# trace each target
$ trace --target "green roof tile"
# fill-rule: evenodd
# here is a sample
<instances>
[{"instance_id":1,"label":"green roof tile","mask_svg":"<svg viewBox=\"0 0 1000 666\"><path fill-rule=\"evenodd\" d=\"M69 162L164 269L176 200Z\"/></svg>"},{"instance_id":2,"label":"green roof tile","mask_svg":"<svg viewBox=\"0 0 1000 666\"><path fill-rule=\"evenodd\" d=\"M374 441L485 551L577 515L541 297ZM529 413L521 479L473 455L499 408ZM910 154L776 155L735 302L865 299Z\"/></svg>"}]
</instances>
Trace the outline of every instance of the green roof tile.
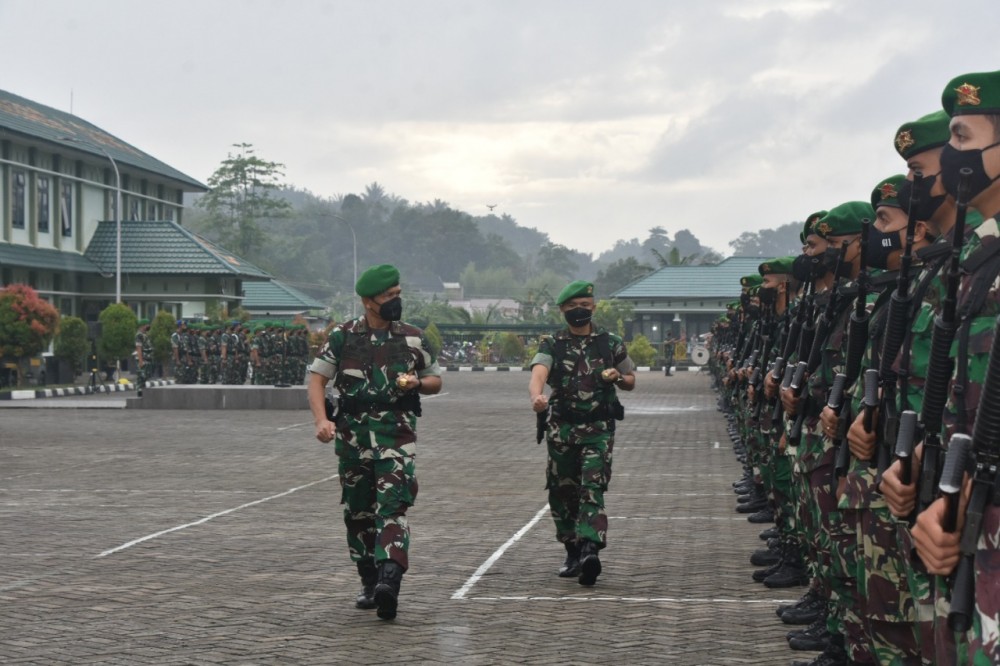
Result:
<instances>
[{"instance_id":1,"label":"green roof tile","mask_svg":"<svg viewBox=\"0 0 1000 666\"><path fill-rule=\"evenodd\" d=\"M74 251L62 251L49 248L38 248L30 246L0 242L0 265L6 265L56 271L71 271L96 274L101 272L99 267L84 256Z\"/></svg>"},{"instance_id":2,"label":"green roof tile","mask_svg":"<svg viewBox=\"0 0 1000 666\"><path fill-rule=\"evenodd\" d=\"M248 281L243 284L245 297L242 306L248 310L257 311L263 310L272 312L289 311L301 311L307 309L326 309L324 304L296 289L279 281L273 279L269 281Z\"/></svg>"},{"instance_id":3,"label":"green roof tile","mask_svg":"<svg viewBox=\"0 0 1000 666\"><path fill-rule=\"evenodd\" d=\"M122 221L122 273L230 275L262 279L272 277L268 273L215 244L189 231L172 221ZM84 256L106 272L114 272L116 264L115 239L115 221L100 221Z\"/></svg>"},{"instance_id":4,"label":"green roof tile","mask_svg":"<svg viewBox=\"0 0 1000 666\"><path fill-rule=\"evenodd\" d=\"M71 114L35 102L0 89L0 129L30 137L58 143L68 148L106 158L96 146L103 148L119 165L128 165L172 180L181 184L185 191L204 191L208 189L205 185L115 137L89 122ZM65 141L66 136L77 141Z\"/></svg>"},{"instance_id":5,"label":"green roof tile","mask_svg":"<svg viewBox=\"0 0 1000 666\"><path fill-rule=\"evenodd\" d=\"M664 267L614 293L613 297L629 299L682 298L725 298L738 296L741 290L740 278L745 275L758 272L758 267L763 260L759 257L731 257L715 265L677 266Z\"/></svg>"}]
</instances>

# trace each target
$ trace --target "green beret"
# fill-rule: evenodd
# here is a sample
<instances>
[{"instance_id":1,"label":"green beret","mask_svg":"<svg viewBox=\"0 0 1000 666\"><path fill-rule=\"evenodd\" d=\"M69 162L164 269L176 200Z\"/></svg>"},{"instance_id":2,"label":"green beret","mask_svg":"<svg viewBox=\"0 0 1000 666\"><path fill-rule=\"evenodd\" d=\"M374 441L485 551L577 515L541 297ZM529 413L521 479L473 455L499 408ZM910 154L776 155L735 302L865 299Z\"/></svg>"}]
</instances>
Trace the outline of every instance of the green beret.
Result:
<instances>
[{"instance_id":1,"label":"green beret","mask_svg":"<svg viewBox=\"0 0 1000 666\"><path fill-rule=\"evenodd\" d=\"M150 320L145 318L137 320L137 326L142 327L140 326L148 325L150 324Z\"/></svg>"},{"instance_id":2,"label":"green beret","mask_svg":"<svg viewBox=\"0 0 1000 666\"><path fill-rule=\"evenodd\" d=\"M791 274L793 263L796 257L794 256L786 256L773 259L763 263L758 268L760 275L763 276L774 274L778 275Z\"/></svg>"},{"instance_id":3,"label":"green beret","mask_svg":"<svg viewBox=\"0 0 1000 666\"><path fill-rule=\"evenodd\" d=\"M731 309L735 310L739 308L741 304L740 301L732 301L727 304L727 309Z\"/></svg>"},{"instance_id":4,"label":"green beret","mask_svg":"<svg viewBox=\"0 0 1000 666\"><path fill-rule=\"evenodd\" d=\"M949 115L943 111L936 111L914 121L906 123L900 126L895 135L894 146L901 157L906 160L920 153L947 144L950 138Z\"/></svg>"},{"instance_id":5,"label":"green beret","mask_svg":"<svg viewBox=\"0 0 1000 666\"><path fill-rule=\"evenodd\" d=\"M813 233L812 227L818 220L827 215L828 211L822 210L811 214L806 218L803 229L800 233L800 242L804 245L806 237Z\"/></svg>"},{"instance_id":6,"label":"green beret","mask_svg":"<svg viewBox=\"0 0 1000 666\"><path fill-rule=\"evenodd\" d=\"M363 272L356 282L355 291L360 297L374 297L399 284L400 280L400 274L397 268L388 264L381 264L369 268Z\"/></svg>"},{"instance_id":7,"label":"green beret","mask_svg":"<svg viewBox=\"0 0 1000 666\"><path fill-rule=\"evenodd\" d=\"M751 274L749 275L743 276L740 280L741 287L746 288L751 288L759 286L762 284L762 279L761 275L757 274Z\"/></svg>"},{"instance_id":8,"label":"green beret","mask_svg":"<svg viewBox=\"0 0 1000 666\"><path fill-rule=\"evenodd\" d=\"M1000 71L965 74L952 79L945 88L942 94L942 104L944 111L953 117L957 115L986 114L1000 114Z\"/></svg>"},{"instance_id":9,"label":"green beret","mask_svg":"<svg viewBox=\"0 0 1000 666\"><path fill-rule=\"evenodd\" d=\"M586 297L594 297L594 287L593 283L581 280L577 280L567 285L559 294L556 300L556 305L561 305L568 300L575 298Z\"/></svg>"},{"instance_id":10,"label":"green beret","mask_svg":"<svg viewBox=\"0 0 1000 666\"><path fill-rule=\"evenodd\" d=\"M854 201L841 204L833 208L823 217L814 223L810 232L824 238L860 234L862 229L862 219L874 220L874 208L868 202Z\"/></svg>"},{"instance_id":11,"label":"green beret","mask_svg":"<svg viewBox=\"0 0 1000 666\"><path fill-rule=\"evenodd\" d=\"M898 174L882 180L873 190L871 196L871 205L875 209L881 206L887 206L903 208L898 199L899 188L907 180L903 174Z\"/></svg>"}]
</instances>

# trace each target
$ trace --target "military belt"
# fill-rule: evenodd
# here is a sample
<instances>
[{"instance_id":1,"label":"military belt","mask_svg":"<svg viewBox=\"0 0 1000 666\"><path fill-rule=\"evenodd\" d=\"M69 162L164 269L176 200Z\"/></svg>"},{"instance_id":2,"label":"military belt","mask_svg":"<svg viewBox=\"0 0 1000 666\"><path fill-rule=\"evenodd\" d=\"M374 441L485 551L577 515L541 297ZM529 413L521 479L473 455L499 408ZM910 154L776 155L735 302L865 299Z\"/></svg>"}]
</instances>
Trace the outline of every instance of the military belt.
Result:
<instances>
[{"instance_id":1,"label":"military belt","mask_svg":"<svg viewBox=\"0 0 1000 666\"><path fill-rule=\"evenodd\" d=\"M417 416L421 416L422 412L419 395L415 393L409 393L393 401L381 401L365 400L360 398L348 396L339 396L338 401L339 413L354 416L368 413L386 411L411 411Z\"/></svg>"}]
</instances>

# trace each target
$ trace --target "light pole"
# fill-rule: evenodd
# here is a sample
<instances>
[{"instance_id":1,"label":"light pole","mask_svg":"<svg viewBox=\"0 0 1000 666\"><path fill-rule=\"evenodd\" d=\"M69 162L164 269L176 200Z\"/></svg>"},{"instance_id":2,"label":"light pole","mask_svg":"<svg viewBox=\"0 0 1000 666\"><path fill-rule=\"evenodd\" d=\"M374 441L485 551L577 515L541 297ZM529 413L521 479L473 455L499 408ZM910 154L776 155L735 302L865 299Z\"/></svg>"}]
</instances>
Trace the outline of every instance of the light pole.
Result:
<instances>
[{"instance_id":1,"label":"light pole","mask_svg":"<svg viewBox=\"0 0 1000 666\"><path fill-rule=\"evenodd\" d=\"M339 215L334 213L328 213L327 215L342 222L348 227L352 234L353 246L353 276L354 284L357 284L357 240L355 231L353 227L346 219ZM351 304L352 320L356 315L356 299L352 299Z\"/></svg>"},{"instance_id":2,"label":"light pole","mask_svg":"<svg viewBox=\"0 0 1000 666\"><path fill-rule=\"evenodd\" d=\"M116 278L115 299L115 303L121 303L121 185L120 173L116 162L106 149L100 146L82 140L75 137L64 136L59 139L65 142L75 143L89 146L98 150L109 160L114 170L116 181L115 189L116 193L114 217L116 232L116 267L115 274Z\"/></svg>"}]
</instances>

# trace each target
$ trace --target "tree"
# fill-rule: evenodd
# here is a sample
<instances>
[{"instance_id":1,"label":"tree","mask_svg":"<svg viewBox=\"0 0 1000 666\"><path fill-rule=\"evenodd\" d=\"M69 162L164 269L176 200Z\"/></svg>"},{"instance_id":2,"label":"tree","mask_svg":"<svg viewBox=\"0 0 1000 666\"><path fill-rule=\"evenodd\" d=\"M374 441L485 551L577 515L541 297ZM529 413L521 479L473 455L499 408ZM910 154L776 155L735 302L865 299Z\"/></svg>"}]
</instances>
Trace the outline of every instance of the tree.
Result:
<instances>
[{"instance_id":1,"label":"tree","mask_svg":"<svg viewBox=\"0 0 1000 666\"><path fill-rule=\"evenodd\" d=\"M573 260L572 251L563 245L548 242L539 247L537 254L537 268L547 270L561 277L566 278L574 276L578 270L578 264Z\"/></svg>"},{"instance_id":2,"label":"tree","mask_svg":"<svg viewBox=\"0 0 1000 666\"><path fill-rule=\"evenodd\" d=\"M160 310L156 315L151 323L149 334L153 347L153 359L157 364L162 364L168 361L172 355L172 346L170 340L170 336L176 329L176 320L167 310Z\"/></svg>"},{"instance_id":3,"label":"tree","mask_svg":"<svg viewBox=\"0 0 1000 666\"><path fill-rule=\"evenodd\" d=\"M42 352L48 345L57 331L59 320L59 313L52 305L40 298L35 290L25 284L13 284L0 290L0 357L9 357L17 360L19 365ZM25 373L22 368L18 373L18 383L20 384Z\"/></svg>"},{"instance_id":4,"label":"tree","mask_svg":"<svg viewBox=\"0 0 1000 666\"><path fill-rule=\"evenodd\" d=\"M505 332L500 339L500 360L512 365L517 364L522 364L524 360L525 346L520 337L511 332Z\"/></svg>"},{"instance_id":5,"label":"tree","mask_svg":"<svg viewBox=\"0 0 1000 666\"><path fill-rule=\"evenodd\" d=\"M68 362L74 377L80 374L84 368L85 358L89 350L88 331L86 323L80 318L72 316L67 316L60 319L59 331L55 338L54 355Z\"/></svg>"},{"instance_id":6,"label":"tree","mask_svg":"<svg viewBox=\"0 0 1000 666\"><path fill-rule=\"evenodd\" d=\"M632 318L634 308L632 304L627 302L616 299L611 299L607 300L599 300L596 305L593 321L599 327L604 328L619 335L623 335L624 331L624 321L628 320Z\"/></svg>"},{"instance_id":7,"label":"tree","mask_svg":"<svg viewBox=\"0 0 1000 666\"><path fill-rule=\"evenodd\" d=\"M443 346L443 340L440 332L434 322L430 322L423 331L431 348L431 349L435 356L439 355Z\"/></svg>"},{"instance_id":8,"label":"tree","mask_svg":"<svg viewBox=\"0 0 1000 666\"><path fill-rule=\"evenodd\" d=\"M748 256L766 258L771 258L801 253L801 243L799 239L799 234L803 226L803 222L791 222L773 229L765 229L754 232L750 231L744 232L736 239L729 242L735 256Z\"/></svg>"},{"instance_id":9,"label":"tree","mask_svg":"<svg viewBox=\"0 0 1000 666\"><path fill-rule=\"evenodd\" d=\"M634 257L631 256L614 262L605 269L598 272L595 282L595 291L601 295L608 296L652 272L653 268L647 264L641 263Z\"/></svg>"},{"instance_id":10,"label":"tree","mask_svg":"<svg viewBox=\"0 0 1000 666\"><path fill-rule=\"evenodd\" d=\"M101 325L101 334L98 344L99 355L103 360L116 362L130 354L135 348L135 337L137 326L137 318L131 309L126 305L119 303L110 305L101 312L98 318Z\"/></svg>"},{"instance_id":11,"label":"tree","mask_svg":"<svg viewBox=\"0 0 1000 666\"><path fill-rule=\"evenodd\" d=\"M640 334L635 336L632 341L628 346L628 351L629 355L637 366L651 366L652 363L656 356L656 350L646 337Z\"/></svg>"},{"instance_id":12,"label":"tree","mask_svg":"<svg viewBox=\"0 0 1000 666\"><path fill-rule=\"evenodd\" d=\"M231 152L208 180L211 189L197 201L197 205L207 211L209 218L206 223L223 245L248 258L263 246L265 238L260 226L262 220L286 217L291 213L291 205L285 200L271 196L280 186L283 164L264 160L255 155L251 143L233 144L238 150L234 156Z\"/></svg>"}]
</instances>

